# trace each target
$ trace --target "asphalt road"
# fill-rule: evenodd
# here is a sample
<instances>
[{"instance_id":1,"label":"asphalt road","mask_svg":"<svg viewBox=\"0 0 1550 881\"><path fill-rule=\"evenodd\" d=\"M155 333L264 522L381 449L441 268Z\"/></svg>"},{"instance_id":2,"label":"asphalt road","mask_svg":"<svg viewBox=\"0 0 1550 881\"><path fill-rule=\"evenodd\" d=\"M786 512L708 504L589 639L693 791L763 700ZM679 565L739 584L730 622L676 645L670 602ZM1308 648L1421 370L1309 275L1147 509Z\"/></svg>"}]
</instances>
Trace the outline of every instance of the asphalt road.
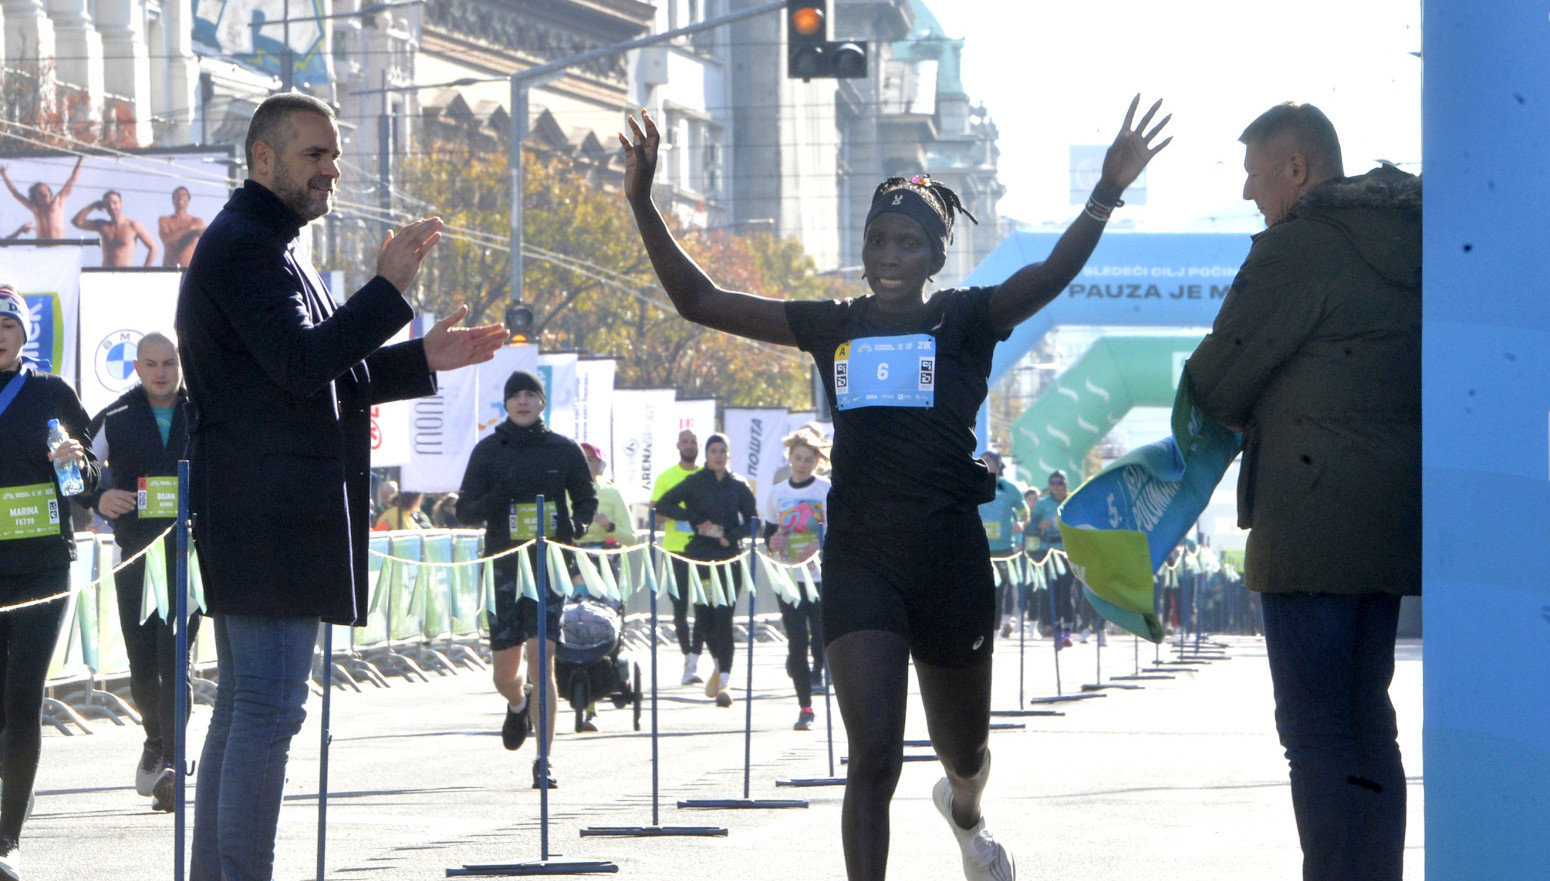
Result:
<instances>
[{"instance_id":1,"label":"asphalt road","mask_svg":"<svg viewBox=\"0 0 1550 881\"><path fill-rule=\"evenodd\" d=\"M1273 730L1271 691L1262 642L1252 638L1223 638L1223 658L1099 697L1045 706L1065 715L994 720L1027 727L992 731L994 770L984 807L992 829L1016 854L1021 878L1180 877L1198 881L1300 878L1300 862L1284 761ZM632 732L628 710L602 709L600 733L574 734L564 707L553 757L560 788L549 795L547 837L549 857L612 861L620 877L664 881L693 877L779 881L844 878L838 826L843 787L779 788L777 780L830 776L822 698L814 731L792 731L798 708L784 672L784 644L763 642L755 648L749 795L754 799L807 799L807 808L688 810L675 806L683 799L741 799L744 795L744 650L738 647L735 707L719 709L697 689L677 685L682 660L672 648L661 654L659 825L725 827L726 837L582 838L580 828L653 824L650 717L643 732ZM431 879L463 865L538 861L543 847L539 794L530 788L533 740L516 755L503 750L497 735L504 708L482 671L469 670L416 683L395 677L389 687L334 691L325 874L329 879ZM90 736L45 730L36 812L24 831L22 850L27 881L173 879L173 815L152 812L132 786L140 729L94 719ZM930 788L942 772L933 760L906 763L892 810L891 879L957 879L962 873L952 837L930 803ZM313 696L306 725L294 744L277 849L276 879L316 879L321 700ZM1420 645L1402 644L1394 688L1410 785L1406 879L1423 879ZM1021 690L1025 698L1056 695L1053 653L1047 640L1026 642ZM1019 707L1019 652L1016 637L997 643L995 707L1007 711ZM1093 643L1060 652L1061 691L1068 696L1099 677ZM1102 657L1104 678L1133 672L1135 648L1127 636L1112 638ZM190 752L197 754L210 709L200 706L190 726ZM913 692L907 737L925 739L925 726ZM844 738L836 720L833 767L843 777ZM1145 644L1138 657L1149 664L1154 652Z\"/></svg>"}]
</instances>

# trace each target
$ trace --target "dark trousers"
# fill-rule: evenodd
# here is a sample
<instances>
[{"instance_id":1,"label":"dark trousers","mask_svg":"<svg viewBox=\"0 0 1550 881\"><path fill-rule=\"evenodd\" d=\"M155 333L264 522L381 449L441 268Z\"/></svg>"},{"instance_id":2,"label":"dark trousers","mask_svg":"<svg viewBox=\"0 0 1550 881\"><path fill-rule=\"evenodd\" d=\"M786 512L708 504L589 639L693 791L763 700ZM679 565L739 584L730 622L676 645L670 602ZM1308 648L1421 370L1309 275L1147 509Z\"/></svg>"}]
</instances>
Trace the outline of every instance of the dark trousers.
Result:
<instances>
[{"instance_id":1,"label":"dark trousers","mask_svg":"<svg viewBox=\"0 0 1550 881\"><path fill-rule=\"evenodd\" d=\"M734 566L730 568L732 584L722 583L723 590L727 595L727 603L723 605L694 604L697 630L703 625L704 642L716 662L721 673L729 673L732 669L735 645L733 634L733 620L736 601L741 588L741 567ZM698 566L698 573L702 583L709 590L711 576L709 566Z\"/></svg>"},{"instance_id":2,"label":"dark trousers","mask_svg":"<svg viewBox=\"0 0 1550 881\"><path fill-rule=\"evenodd\" d=\"M1303 879L1310 881L1395 881L1401 878L1406 819L1406 780L1397 743L1397 722L1388 691L1394 670L1394 648L1400 597L1387 595L1262 594L1261 598L1268 656L1275 694L1277 728L1289 762L1294 812L1304 857Z\"/></svg>"},{"instance_id":3,"label":"dark trousers","mask_svg":"<svg viewBox=\"0 0 1550 881\"><path fill-rule=\"evenodd\" d=\"M688 563L675 557L670 559L677 588L677 596L672 597L674 629L682 654L700 654L704 651L705 639L704 621L697 614L691 630L688 620L688 611L691 603L690 592L690 583Z\"/></svg>"},{"instance_id":4,"label":"dark trousers","mask_svg":"<svg viewBox=\"0 0 1550 881\"><path fill-rule=\"evenodd\" d=\"M174 760L177 653L175 635L171 622L153 613L149 619L141 620L145 565L144 557L124 566L115 579L119 619L130 666L130 691L141 716L147 745L162 747L164 765ZM170 593L175 583L176 553L170 551L167 556L167 581ZM198 632L200 617L196 614L189 619L188 644L192 646ZM185 697L186 712L192 710L192 689L189 683Z\"/></svg>"},{"instance_id":5,"label":"dark trousers","mask_svg":"<svg viewBox=\"0 0 1550 881\"><path fill-rule=\"evenodd\" d=\"M39 761L41 746L41 709L46 679L66 604L64 598L0 614L0 711L0 778L6 782L0 804L0 834L15 842L20 836ZM69 579L68 567L38 573L0 578L0 594L17 597L50 595L67 590Z\"/></svg>"},{"instance_id":6,"label":"dark trousers","mask_svg":"<svg viewBox=\"0 0 1550 881\"><path fill-rule=\"evenodd\" d=\"M812 705L812 678L814 670L823 671L825 664L821 602L805 600L795 606L782 598L777 598L788 643L786 669L793 682L800 707L807 708ZM807 660L811 651L811 667Z\"/></svg>"}]
</instances>

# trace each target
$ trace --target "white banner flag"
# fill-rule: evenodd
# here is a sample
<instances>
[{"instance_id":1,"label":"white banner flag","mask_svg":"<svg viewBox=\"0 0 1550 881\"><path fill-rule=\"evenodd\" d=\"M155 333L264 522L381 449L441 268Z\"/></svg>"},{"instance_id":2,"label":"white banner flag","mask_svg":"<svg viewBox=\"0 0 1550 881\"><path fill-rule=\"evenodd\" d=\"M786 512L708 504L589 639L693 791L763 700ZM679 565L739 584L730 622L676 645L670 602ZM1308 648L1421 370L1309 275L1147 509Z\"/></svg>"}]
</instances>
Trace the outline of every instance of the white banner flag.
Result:
<instances>
[{"instance_id":1,"label":"white banner flag","mask_svg":"<svg viewBox=\"0 0 1550 881\"><path fill-rule=\"evenodd\" d=\"M700 398L698 399L679 399L675 405L678 419L677 431L689 430L694 431L702 451L706 440L710 435L717 432L716 415L716 398Z\"/></svg>"},{"instance_id":2,"label":"white banner flag","mask_svg":"<svg viewBox=\"0 0 1550 881\"><path fill-rule=\"evenodd\" d=\"M504 386L510 375L518 369L536 373L538 358L536 343L499 348L492 360L477 366L477 401L476 406L477 420L475 441L482 439L490 434L498 424L508 418L504 401Z\"/></svg>"},{"instance_id":3,"label":"white banner flag","mask_svg":"<svg viewBox=\"0 0 1550 881\"><path fill-rule=\"evenodd\" d=\"M675 446L678 430L674 389L621 390L617 388L613 394L613 450L611 462L616 484L628 503L649 502L652 488L658 474L679 461Z\"/></svg>"},{"instance_id":4,"label":"white banner flag","mask_svg":"<svg viewBox=\"0 0 1550 881\"><path fill-rule=\"evenodd\" d=\"M576 428L577 373L576 369L577 355L572 352L543 354L537 356L536 371L545 389L546 405L544 416L545 424L553 431L574 439Z\"/></svg>"},{"instance_id":5,"label":"white banner flag","mask_svg":"<svg viewBox=\"0 0 1550 881\"><path fill-rule=\"evenodd\" d=\"M79 305L79 282L83 251L77 247L36 248L23 246L0 247L0 280L10 284L23 295L31 311L32 323L23 352L24 356L76 386L77 372L76 358Z\"/></svg>"},{"instance_id":6,"label":"white banner flag","mask_svg":"<svg viewBox=\"0 0 1550 881\"><path fill-rule=\"evenodd\" d=\"M579 443L591 443L608 457L612 450L612 414L613 386L617 365L614 359L578 360L576 367L577 390L576 409L576 433L573 438Z\"/></svg>"},{"instance_id":7,"label":"white banner flag","mask_svg":"<svg viewBox=\"0 0 1550 881\"><path fill-rule=\"evenodd\" d=\"M84 272L80 279L80 318L79 327L83 364L78 383L82 404L88 413L96 414L138 382L134 367L139 341L147 333L157 330L176 342L173 324L182 272L175 270L141 272Z\"/></svg>"},{"instance_id":8,"label":"white banner flag","mask_svg":"<svg viewBox=\"0 0 1550 881\"><path fill-rule=\"evenodd\" d=\"M784 451L780 440L787 433L788 413L784 408L729 408L724 411L725 432L730 444L729 468L749 481L756 498L763 498L763 494L773 483L773 476L784 462Z\"/></svg>"},{"instance_id":9,"label":"white banner flag","mask_svg":"<svg viewBox=\"0 0 1550 881\"><path fill-rule=\"evenodd\" d=\"M410 460L410 401L401 400L374 405L370 410L371 426L371 462L373 468L407 465ZM408 341L411 337L412 324L402 329L384 345L392 345ZM438 375L438 382L443 381L448 374L444 373Z\"/></svg>"},{"instance_id":10,"label":"white banner flag","mask_svg":"<svg viewBox=\"0 0 1550 881\"><path fill-rule=\"evenodd\" d=\"M401 473L401 490L429 493L456 491L460 485L469 455L475 442L476 402L478 398L479 374L473 367L458 370L438 372L438 394L407 401L409 458Z\"/></svg>"}]
</instances>

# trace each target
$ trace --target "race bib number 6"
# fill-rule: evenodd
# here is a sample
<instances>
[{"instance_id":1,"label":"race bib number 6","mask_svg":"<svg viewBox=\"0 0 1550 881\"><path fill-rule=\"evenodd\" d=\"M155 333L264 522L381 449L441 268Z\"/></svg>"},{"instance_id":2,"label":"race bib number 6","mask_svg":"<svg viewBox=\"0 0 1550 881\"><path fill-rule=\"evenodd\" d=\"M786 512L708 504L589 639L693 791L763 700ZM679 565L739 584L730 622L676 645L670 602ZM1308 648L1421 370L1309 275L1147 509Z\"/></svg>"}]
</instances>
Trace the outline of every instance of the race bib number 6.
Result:
<instances>
[{"instance_id":1,"label":"race bib number 6","mask_svg":"<svg viewBox=\"0 0 1550 881\"><path fill-rule=\"evenodd\" d=\"M936 340L927 334L887 337L864 337L843 343L836 349L834 365L834 388L839 409L844 410L862 407L879 406L928 408L934 405L935 353Z\"/></svg>"}]
</instances>

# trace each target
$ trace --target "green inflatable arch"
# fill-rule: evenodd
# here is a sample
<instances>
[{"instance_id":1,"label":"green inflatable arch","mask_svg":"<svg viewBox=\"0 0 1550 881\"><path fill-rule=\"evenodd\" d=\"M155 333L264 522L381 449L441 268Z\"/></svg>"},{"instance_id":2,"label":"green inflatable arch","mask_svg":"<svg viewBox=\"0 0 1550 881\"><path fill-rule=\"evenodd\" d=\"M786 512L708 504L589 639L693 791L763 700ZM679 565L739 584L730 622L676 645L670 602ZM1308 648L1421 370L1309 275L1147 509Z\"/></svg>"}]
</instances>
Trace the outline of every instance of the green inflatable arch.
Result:
<instances>
[{"instance_id":1,"label":"green inflatable arch","mask_svg":"<svg viewBox=\"0 0 1550 881\"><path fill-rule=\"evenodd\" d=\"M1011 453L1033 485L1042 487L1050 471L1064 470L1074 489L1085 477L1083 462L1088 452L1135 406L1172 407L1184 362L1204 337L1201 332L1183 332L1175 334L1101 336L1076 363L1063 372L1011 425Z\"/></svg>"}]
</instances>

